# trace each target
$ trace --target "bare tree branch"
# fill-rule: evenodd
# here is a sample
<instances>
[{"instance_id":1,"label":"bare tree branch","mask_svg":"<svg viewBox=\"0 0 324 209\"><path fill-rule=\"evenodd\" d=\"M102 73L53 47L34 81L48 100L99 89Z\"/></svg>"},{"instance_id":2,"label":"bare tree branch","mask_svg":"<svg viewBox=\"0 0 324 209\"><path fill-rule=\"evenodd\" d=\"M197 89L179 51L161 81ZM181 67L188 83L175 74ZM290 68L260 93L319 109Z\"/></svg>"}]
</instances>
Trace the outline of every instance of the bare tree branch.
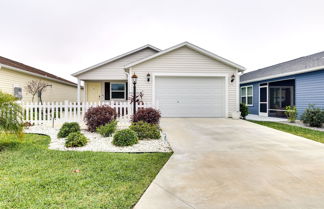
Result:
<instances>
[{"instance_id":1,"label":"bare tree branch","mask_svg":"<svg viewBox=\"0 0 324 209\"><path fill-rule=\"evenodd\" d=\"M37 95L39 99L39 101L42 105L42 93L45 92L47 87L52 87L52 85L51 85L46 82L42 80L30 80L32 81L28 81L26 87L25 85L26 92L32 95L32 100L34 103L34 99L35 95Z\"/></svg>"}]
</instances>

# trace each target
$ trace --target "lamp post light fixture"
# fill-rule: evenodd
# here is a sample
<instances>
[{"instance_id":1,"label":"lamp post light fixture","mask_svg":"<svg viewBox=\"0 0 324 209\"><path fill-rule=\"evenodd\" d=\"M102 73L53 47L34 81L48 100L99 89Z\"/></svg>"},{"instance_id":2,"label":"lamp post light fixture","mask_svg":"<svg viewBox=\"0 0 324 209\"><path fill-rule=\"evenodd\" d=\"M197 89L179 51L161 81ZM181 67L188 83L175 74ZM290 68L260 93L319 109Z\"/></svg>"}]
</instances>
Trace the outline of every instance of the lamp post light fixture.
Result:
<instances>
[{"instance_id":1,"label":"lamp post light fixture","mask_svg":"<svg viewBox=\"0 0 324 209\"><path fill-rule=\"evenodd\" d=\"M137 78L138 78L136 74L134 73L131 78L132 78L133 86L133 113L135 116L136 110L136 88Z\"/></svg>"},{"instance_id":2,"label":"lamp post light fixture","mask_svg":"<svg viewBox=\"0 0 324 209\"><path fill-rule=\"evenodd\" d=\"M147 75L147 82L150 82L150 76L151 76L149 72Z\"/></svg>"}]
</instances>

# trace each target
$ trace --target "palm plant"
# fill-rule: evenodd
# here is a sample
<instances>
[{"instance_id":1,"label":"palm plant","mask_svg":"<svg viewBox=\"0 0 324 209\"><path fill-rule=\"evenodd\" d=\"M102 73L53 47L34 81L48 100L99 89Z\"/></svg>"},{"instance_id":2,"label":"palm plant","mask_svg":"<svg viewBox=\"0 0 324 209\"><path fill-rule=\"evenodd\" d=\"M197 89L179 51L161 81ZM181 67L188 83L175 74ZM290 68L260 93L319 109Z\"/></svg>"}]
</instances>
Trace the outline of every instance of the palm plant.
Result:
<instances>
[{"instance_id":1,"label":"palm plant","mask_svg":"<svg viewBox=\"0 0 324 209\"><path fill-rule=\"evenodd\" d=\"M16 103L17 99L13 96L9 94L4 93L0 91L0 133L14 133L20 135L22 135L23 127L23 122L22 124L23 118L22 109L20 105Z\"/></svg>"}]
</instances>

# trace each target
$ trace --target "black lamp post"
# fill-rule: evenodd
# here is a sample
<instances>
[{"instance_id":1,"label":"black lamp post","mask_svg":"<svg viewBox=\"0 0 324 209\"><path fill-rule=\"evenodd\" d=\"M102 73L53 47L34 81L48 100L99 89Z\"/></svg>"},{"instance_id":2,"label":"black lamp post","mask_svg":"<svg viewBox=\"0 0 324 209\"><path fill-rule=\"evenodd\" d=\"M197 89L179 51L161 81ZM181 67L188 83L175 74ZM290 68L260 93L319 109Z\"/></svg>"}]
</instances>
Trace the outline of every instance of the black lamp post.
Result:
<instances>
[{"instance_id":1,"label":"black lamp post","mask_svg":"<svg viewBox=\"0 0 324 209\"><path fill-rule=\"evenodd\" d=\"M132 78L133 86L133 101L134 99L133 103L134 101L133 106L133 113L135 116L136 110L136 88L137 78L138 78L136 74L134 73L131 78Z\"/></svg>"}]
</instances>

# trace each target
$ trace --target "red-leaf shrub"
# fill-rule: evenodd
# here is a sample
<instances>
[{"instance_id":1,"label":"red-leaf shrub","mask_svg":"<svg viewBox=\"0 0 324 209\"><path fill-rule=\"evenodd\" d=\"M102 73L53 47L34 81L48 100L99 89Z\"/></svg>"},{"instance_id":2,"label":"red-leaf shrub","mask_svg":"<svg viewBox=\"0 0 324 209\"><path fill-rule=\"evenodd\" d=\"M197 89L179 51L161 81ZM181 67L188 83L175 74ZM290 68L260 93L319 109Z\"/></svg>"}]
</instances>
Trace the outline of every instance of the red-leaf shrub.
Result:
<instances>
[{"instance_id":1,"label":"red-leaf shrub","mask_svg":"<svg viewBox=\"0 0 324 209\"><path fill-rule=\"evenodd\" d=\"M136 113L136 114L132 116L132 122L144 121L145 122L152 124L159 124L159 121L161 117L160 111L157 110L153 108L142 108L144 109L139 109Z\"/></svg>"},{"instance_id":2,"label":"red-leaf shrub","mask_svg":"<svg viewBox=\"0 0 324 209\"><path fill-rule=\"evenodd\" d=\"M95 132L97 127L104 125L111 122L116 119L117 115L115 110L109 106L106 105L102 105L102 106L93 107L89 108L87 112L86 111L85 116L84 118L89 131L94 132Z\"/></svg>"}]
</instances>

